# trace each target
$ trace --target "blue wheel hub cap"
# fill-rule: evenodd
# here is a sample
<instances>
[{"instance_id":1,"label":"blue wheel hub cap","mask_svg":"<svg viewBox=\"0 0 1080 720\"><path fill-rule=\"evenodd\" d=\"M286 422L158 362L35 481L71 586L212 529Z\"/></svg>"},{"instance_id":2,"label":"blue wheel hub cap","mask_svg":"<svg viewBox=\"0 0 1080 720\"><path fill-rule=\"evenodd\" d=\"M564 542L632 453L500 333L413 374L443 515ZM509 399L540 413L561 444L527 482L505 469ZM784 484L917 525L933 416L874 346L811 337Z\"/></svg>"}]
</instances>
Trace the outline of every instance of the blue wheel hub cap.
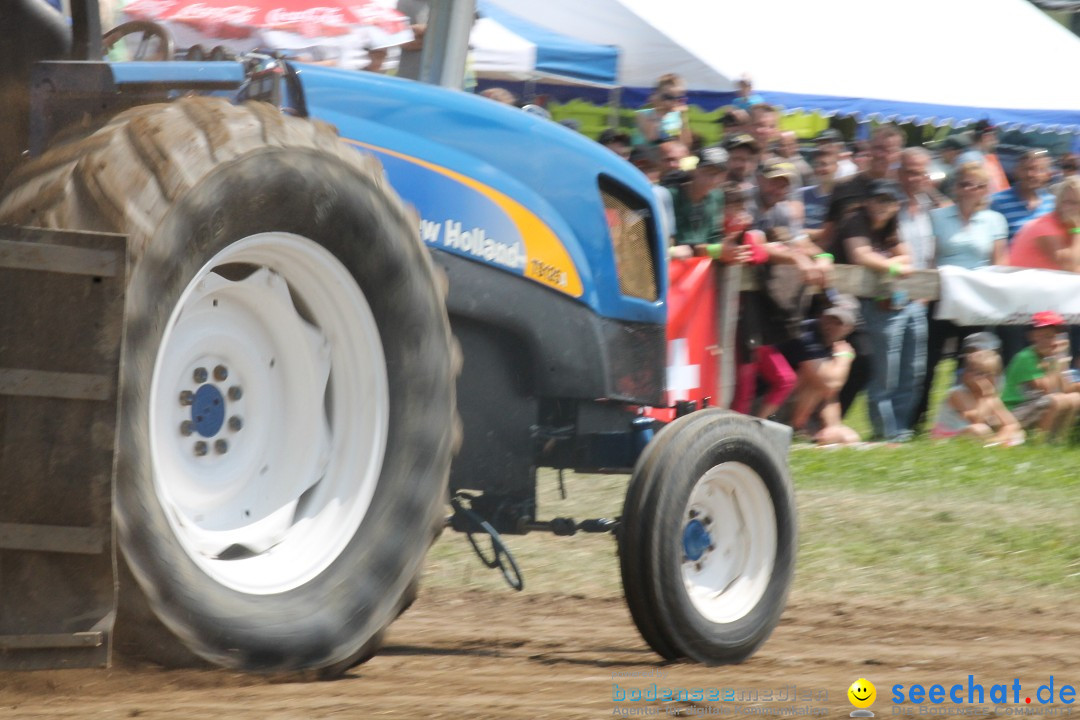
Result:
<instances>
[{"instance_id":1,"label":"blue wheel hub cap","mask_svg":"<svg viewBox=\"0 0 1080 720\"><path fill-rule=\"evenodd\" d=\"M685 527L682 539L683 549L685 557L692 562L696 562L701 559L712 543L710 534L701 521L693 519Z\"/></svg>"},{"instance_id":2,"label":"blue wheel hub cap","mask_svg":"<svg viewBox=\"0 0 1080 720\"><path fill-rule=\"evenodd\" d=\"M196 432L203 437L211 438L218 434L224 424L225 416L225 399L217 387L211 384L204 384L196 390L191 408L191 420Z\"/></svg>"}]
</instances>

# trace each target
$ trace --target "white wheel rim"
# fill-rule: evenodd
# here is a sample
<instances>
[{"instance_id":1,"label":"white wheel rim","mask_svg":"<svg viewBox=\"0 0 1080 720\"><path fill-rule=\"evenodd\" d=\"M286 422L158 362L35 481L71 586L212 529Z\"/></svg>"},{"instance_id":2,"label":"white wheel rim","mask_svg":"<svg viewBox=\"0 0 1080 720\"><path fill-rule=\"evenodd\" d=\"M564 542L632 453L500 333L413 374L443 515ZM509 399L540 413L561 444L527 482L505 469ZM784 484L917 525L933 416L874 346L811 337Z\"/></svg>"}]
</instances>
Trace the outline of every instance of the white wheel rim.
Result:
<instances>
[{"instance_id":1,"label":"white wheel rim","mask_svg":"<svg viewBox=\"0 0 1080 720\"><path fill-rule=\"evenodd\" d=\"M726 462L709 469L695 485L686 506L680 541L682 557L682 578L691 603L703 617L714 623L731 623L750 613L764 595L773 571L777 544L777 526L775 512L768 489L759 474L741 462Z\"/></svg>"},{"instance_id":2,"label":"white wheel rim","mask_svg":"<svg viewBox=\"0 0 1080 720\"><path fill-rule=\"evenodd\" d=\"M150 398L150 436L155 490L179 543L194 562L219 583L240 592L263 595L288 591L313 579L340 555L363 521L377 484L385 450L389 410L388 383L379 330L365 297L347 269L329 251L307 238L285 233L265 233L238 240L214 256L189 283L171 315L155 361ZM184 391L194 394L194 404L185 405ZM214 370L220 366L227 371L224 381ZM200 367L208 378L199 383Z\"/></svg>"}]
</instances>

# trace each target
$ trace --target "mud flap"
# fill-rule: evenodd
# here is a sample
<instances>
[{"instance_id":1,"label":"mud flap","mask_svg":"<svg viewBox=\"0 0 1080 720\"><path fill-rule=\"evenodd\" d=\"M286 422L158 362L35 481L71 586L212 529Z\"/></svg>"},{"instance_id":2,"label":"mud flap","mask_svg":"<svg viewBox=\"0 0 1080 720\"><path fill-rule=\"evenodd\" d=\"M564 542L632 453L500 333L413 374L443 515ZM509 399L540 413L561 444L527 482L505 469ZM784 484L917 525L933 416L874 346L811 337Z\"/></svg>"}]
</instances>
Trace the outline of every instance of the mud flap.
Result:
<instances>
[{"instance_id":1,"label":"mud flap","mask_svg":"<svg viewBox=\"0 0 1080 720\"><path fill-rule=\"evenodd\" d=\"M118 375L122 335L127 261L124 235L49 231L0 226L0 670L107 666L116 599L112 504Z\"/></svg>"}]
</instances>

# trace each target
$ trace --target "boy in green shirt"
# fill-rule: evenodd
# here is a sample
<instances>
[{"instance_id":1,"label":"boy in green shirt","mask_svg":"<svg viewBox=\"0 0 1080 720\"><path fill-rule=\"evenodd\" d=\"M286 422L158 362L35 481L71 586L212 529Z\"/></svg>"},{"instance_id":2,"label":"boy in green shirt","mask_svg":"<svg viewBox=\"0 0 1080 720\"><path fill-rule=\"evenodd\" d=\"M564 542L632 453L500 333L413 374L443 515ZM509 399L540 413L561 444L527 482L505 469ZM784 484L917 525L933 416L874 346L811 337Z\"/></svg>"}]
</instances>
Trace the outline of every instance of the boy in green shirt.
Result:
<instances>
[{"instance_id":1,"label":"boy in green shirt","mask_svg":"<svg viewBox=\"0 0 1080 720\"><path fill-rule=\"evenodd\" d=\"M1006 371L1002 400L1025 429L1036 425L1052 438L1066 435L1071 428L1080 409L1080 394L1077 387L1065 374L1069 361L1067 336L1061 337L1067 329L1064 318L1053 310L1034 313L1028 339L1033 343L1013 357Z\"/></svg>"}]
</instances>

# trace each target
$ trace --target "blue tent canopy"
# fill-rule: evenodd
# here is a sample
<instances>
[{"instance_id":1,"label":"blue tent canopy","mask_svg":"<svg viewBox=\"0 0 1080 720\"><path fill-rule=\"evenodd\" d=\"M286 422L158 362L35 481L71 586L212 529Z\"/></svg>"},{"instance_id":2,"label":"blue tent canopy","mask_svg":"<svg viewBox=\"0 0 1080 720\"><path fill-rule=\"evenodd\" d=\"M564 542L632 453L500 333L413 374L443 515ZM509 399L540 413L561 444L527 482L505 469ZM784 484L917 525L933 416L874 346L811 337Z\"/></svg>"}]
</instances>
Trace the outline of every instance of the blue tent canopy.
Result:
<instances>
[{"instance_id":1,"label":"blue tent canopy","mask_svg":"<svg viewBox=\"0 0 1080 720\"><path fill-rule=\"evenodd\" d=\"M600 45L568 37L531 23L494 5L488 0L478 0L478 15L488 26L479 25L473 35L473 50L475 67L480 74L515 76L523 80L526 76L546 78L604 86L614 86L617 82L618 48L608 45Z\"/></svg>"}]
</instances>

